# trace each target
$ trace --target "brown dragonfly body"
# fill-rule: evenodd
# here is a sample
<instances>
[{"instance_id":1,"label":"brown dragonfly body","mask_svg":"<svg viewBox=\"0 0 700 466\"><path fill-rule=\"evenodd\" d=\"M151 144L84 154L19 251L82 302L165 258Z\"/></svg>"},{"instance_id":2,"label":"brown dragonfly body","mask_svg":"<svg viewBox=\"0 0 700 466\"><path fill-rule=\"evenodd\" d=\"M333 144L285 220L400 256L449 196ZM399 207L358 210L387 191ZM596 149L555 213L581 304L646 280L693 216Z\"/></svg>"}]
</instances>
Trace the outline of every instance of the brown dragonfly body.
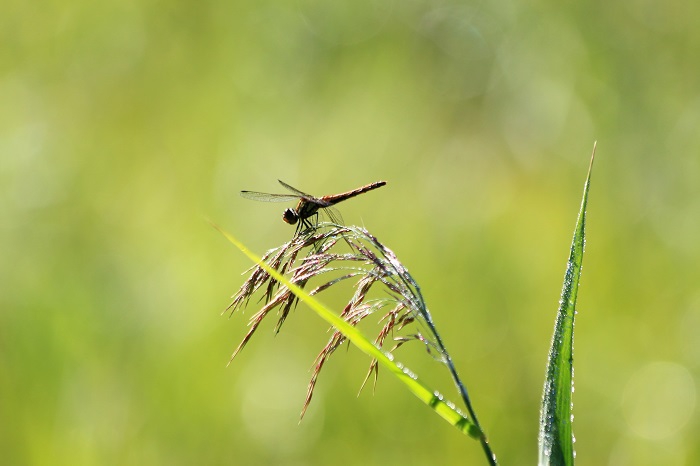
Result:
<instances>
[{"instance_id":1,"label":"brown dragonfly body","mask_svg":"<svg viewBox=\"0 0 700 466\"><path fill-rule=\"evenodd\" d=\"M283 219L286 223L294 225L298 223L297 232L303 227L313 228L315 225L311 222L310 218L318 216L319 209L324 209L330 218L335 223L340 224L340 214L332 208L335 204L380 187L386 185L385 181L374 182L350 191L333 195L328 195L317 198L296 189L280 180L278 180L281 185L294 194L273 194L250 191L241 191L241 196L253 200L269 202L280 202L298 200L297 206L293 209L289 208L284 211L283 215Z\"/></svg>"}]
</instances>

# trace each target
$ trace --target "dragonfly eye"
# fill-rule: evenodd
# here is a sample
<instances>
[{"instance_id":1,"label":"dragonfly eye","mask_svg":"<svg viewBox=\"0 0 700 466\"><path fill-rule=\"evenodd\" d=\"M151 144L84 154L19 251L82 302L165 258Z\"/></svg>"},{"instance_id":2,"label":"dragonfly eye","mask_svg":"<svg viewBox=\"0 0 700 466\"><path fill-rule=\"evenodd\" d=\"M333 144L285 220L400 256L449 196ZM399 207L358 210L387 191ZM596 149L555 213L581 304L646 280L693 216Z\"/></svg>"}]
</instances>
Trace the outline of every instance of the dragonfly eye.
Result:
<instances>
[{"instance_id":1,"label":"dragonfly eye","mask_svg":"<svg viewBox=\"0 0 700 466\"><path fill-rule=\"evenodd\" d=\"M291 224L295 224L298 220L298 215L293 209L289 208L284 211L283 215L283 219L286 223Z\"/></svg>"}]
</instances>

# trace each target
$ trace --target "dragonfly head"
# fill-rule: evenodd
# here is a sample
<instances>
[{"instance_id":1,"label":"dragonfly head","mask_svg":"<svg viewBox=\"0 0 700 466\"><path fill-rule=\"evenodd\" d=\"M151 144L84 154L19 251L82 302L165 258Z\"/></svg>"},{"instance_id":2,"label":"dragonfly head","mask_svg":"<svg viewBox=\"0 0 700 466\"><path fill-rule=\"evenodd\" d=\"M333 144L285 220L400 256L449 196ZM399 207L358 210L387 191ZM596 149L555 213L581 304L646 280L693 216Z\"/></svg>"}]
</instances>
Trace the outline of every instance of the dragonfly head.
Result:
<instances>
[{"instance_id":1,"label":"dragonfly head","mask_svg":"<svg viewBox=\"0 0 700 466\"><path fill-rule=\"evenodd\" d=\"M297 223L299 217L296 211L290 208L288 208L284 211L283 216L283 221L291 225Z\"/></svg>"}]
</instances>

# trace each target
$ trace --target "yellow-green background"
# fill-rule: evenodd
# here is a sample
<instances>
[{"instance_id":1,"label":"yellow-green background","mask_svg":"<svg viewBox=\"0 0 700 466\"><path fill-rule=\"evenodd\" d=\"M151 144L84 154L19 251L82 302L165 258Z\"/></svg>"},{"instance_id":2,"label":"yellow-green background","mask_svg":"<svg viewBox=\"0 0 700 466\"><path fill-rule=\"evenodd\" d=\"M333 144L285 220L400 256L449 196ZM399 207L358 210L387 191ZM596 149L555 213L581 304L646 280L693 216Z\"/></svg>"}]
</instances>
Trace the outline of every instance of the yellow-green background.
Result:
<instances>
[{"instance_id":1,"label":"yellow-green background","mask_svg":"<svg viewBox=\"0 0 700 466\"><path fill-rule=\"evenodd\" d=\"M297 424L313 359L327 339L326 326L301 305L276 338L268 321L235 363L225 367L255 306L229 320L220 316L249 262L206 223L211 217L259 253L290 238L292 229L280 221L281 205L252 203L237 196L240 189L278 191L277 178L319 196L382 179L389 185L341 206L346 223L363 224L396 252L420 283L435 320L470 391L478 413L503 464L534 464L537 453L538 412L547 352L572 233L593 141L599 141L589 206L587 245L575 338L575 428L578 465L687 465L700 463L700 418L696 404L700 379L700 80L700 4L689 2L425 1L353 0L331 1L4 1L0 8L0 463L11 465L290 465L485 464L478 444L451 428L385 373L373 397L370 390L355 398L368 361L357 350L339 351L325 368L307 418ZM417 350L400 358L430 384L457 401L440 368ZM341 296L327 295L328 305L341 307Z\"/></svg>"}]
</instances>

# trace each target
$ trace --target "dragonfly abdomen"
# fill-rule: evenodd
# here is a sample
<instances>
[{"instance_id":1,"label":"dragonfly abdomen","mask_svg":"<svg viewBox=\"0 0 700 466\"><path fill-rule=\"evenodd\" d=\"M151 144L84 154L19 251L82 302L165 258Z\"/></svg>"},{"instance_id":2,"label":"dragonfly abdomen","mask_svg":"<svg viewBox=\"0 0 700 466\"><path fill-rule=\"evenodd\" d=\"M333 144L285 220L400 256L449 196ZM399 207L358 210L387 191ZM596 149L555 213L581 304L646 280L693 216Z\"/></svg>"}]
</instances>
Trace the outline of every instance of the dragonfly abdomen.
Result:
<instances>
[{"instance_id":1,"label":"dragonfly abdomen","mask_svg":"<svg viewBox=\"0 0 700 466\"><path fill-rule=\"evenodd\" d=\"M347 192L334 195L330 195L321 197L320 199L329 202L330 204L334 204L348 199L380 187L386 185L386 181L378 181Z\"/></svg>"}]
</instances>

